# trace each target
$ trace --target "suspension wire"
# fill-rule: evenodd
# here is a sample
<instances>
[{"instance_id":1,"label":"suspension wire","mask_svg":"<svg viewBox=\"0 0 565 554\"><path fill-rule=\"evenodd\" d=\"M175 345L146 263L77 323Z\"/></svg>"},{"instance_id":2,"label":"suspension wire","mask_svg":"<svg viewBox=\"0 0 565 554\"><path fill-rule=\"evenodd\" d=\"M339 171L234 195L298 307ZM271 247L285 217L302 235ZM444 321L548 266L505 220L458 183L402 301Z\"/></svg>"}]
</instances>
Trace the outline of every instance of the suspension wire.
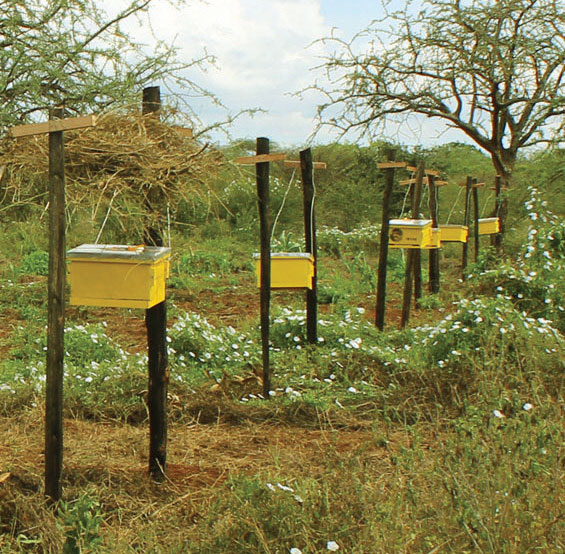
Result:
<instances>
[{"instance_id":1,"label":"suspension wire","mask_svg":"<svg viewBox=\"0 0 565 554\"><path fill-rule=\"evenodd\" d=\"M272 241L274 236L276 226L279 218L284 208L288 194L293 183L295 177L296 171L294 169L290 179L280 207L273 223L270 240Z\"/></svg>"},{"instance_id":2,"label":"suspension wire","mask_svg":"<svg viewBox=\"0 0 565 554\"><path fill-rule=\"evenodd\" d=\"M114 189L113 195L109 203L108 209L97 236L94 244L98 244L98 240L99 241L106 224L110 214L112 207L113 202L118 192L117 189Z\"/></svg>"},{"instance_id":3,"label":"suspension wire","mask_svg":"<svg viewBox=\"0 0 565 554\"><path fill-rule=\"evenodd\" d=\"M463 187L459 187L459 191L454 203L453 203L450 211L447 218L446 224L449 224L451 217L456 206L459 200L460 196L463 191Z\"/></svg>"}]
</instances>

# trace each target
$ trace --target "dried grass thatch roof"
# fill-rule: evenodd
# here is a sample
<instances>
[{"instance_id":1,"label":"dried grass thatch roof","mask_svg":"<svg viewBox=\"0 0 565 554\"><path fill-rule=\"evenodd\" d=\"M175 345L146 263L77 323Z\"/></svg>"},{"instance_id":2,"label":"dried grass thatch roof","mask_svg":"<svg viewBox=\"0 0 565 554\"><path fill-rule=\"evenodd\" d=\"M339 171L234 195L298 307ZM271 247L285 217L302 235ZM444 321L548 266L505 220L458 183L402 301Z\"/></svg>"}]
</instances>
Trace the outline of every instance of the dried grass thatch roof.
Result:
<instances>
[{"instance_id":1,"label":"dried grass thatch roof","mask_svg":"<svg viewBox=\"0 0 565 554\"><path fill-rule=\"evenodd\" d=\"M221 162L220 155L207 144L193 139L186 129L176 127L151 115L143 115L139 112L109 113L99 117L96 127L65 133L65 161L67 202L70 208L78 206L92 206L94 210L115 200L124 199L139 206L148 202L157 210L168 203L174 206L180 199L191 200L208 192L209 179ZM47 200L48 180L48 139L45 134L18 139L6 138L0 143L0 207L33 203L45 204Z\"/></svg>"}]
</instances>

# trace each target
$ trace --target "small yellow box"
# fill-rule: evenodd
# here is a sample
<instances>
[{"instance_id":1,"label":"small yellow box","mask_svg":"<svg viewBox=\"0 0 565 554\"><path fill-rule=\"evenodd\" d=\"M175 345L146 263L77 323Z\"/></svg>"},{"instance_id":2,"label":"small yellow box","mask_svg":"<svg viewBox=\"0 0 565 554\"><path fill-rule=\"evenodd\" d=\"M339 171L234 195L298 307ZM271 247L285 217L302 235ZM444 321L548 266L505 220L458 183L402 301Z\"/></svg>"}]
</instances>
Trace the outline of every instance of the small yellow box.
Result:
<instances>
[{"instance_id":1,"label":"small yellow box","mask_svg":"<svg viewBox=\"0 0 565 554\"><path fill-rule=\"evenodd\" d=\"M413 248L417 249L421 248L426 244L430 244L432 240L432 220L402 219L393 219L389 221L389 240L388 244L390 248Z\"/></svg>"},{"instance_id":2,"label":"small yellow box","mask_svg":"<svg viewBox=\"0 0 565 554\"><path fill-rule=\"evenodd\" d=\"M464 225L446 224L441 224L439 225L441 240L441 242L457 242L466 243L468 239L468 227Z\"/></svg>"},{"instance_id":3,"label":"small yellow box","mask_svg":"<svg viewBox=\"0 0 565 554\"><path fill-rule=\"evenodd\" d=\"M478 220L479 235L483 235L494 234L498 233L500 230L500 223L498 217L491 218L483 218Z\"/></svg>"},{"instance_id":4,"label":"small yellow box","mask_svg":"<svg viewBox=\"0 0 565 554\"><path fill-rule=\"evenodd\" d=\"M100 245L84 244L67 252L67 256L70 261L69 278L71 289L70 304L109 307L149 308L165 300L165 280L169 274L170 248L160 247L116 245Z\"/></svg>"},{"instance_id":5,"label":"small yellow box","mask_svg":"<svg viewBox=\"0 0 565 554\"><path fill-rule=\"evenodd\" d=\"M312 284L314 273L314 258L312 254L308 253L284 253L271 253L271 288L305 288L312 289ZM257 279L257 286L261 287L260 269L261 263L260 254L254 254Z\"/></svg>"},{"instance_id":6,"label":"small yellow box","mask_svg":"<svg viewBox=\"0 0 565 554\"><path fill-rule=\"evenodd\" d=\"M430 241L424 243L421 248L424 249L437 249L441 247L441 232L439 228L432 228L430 237Z\"/></svg>"}]
</instances>

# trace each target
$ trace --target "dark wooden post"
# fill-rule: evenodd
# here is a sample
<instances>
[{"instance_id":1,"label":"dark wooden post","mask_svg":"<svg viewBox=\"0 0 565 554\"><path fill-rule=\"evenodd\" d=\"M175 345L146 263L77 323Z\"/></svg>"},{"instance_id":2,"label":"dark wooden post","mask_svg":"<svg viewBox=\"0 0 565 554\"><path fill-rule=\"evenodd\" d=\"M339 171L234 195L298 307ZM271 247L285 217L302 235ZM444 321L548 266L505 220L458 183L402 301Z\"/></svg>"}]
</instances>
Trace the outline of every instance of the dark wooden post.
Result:
<instances>
[{"instance_id":1,"label":"dark wooden post","mask_svg":"<svg viewBox=\"0 0 565 554\"><path fill-rule=\"evenodd\" d=\"M418 306L419 301L422 296L422 251L419 249L414 250L412 255L414 258L413 266L414 278L414 295L415 305ZM412 206L412 219L419 219L421 203L423 180L425 177L424 167L422 164L422 178L418 179L416 175L416 181L413 187Z\"/></svg>"},{"instance_id":2,"label":"dark wooden post","mask_svg":"<svg viewBox=\"0 0 565 554\"><path fill-rule=\"evenodd\" d=\"M491 244L495 247L496 251L500 254L502 250L502 238L504 231L502 227L503 225L503 218L501 217L502 199L502 178L500 175L496 175L495 180L495 206L493 216L499 218L500 231L492 236Z\"/></svg>"},{"instance_id":3,"label":"dark wooden post","mask_svg":"<svg viewBox=\"0 0 565 554\"><path fill-rule=\"evenodd\" d=\"M152 478L159 482L164 480L166 468L167 444L167 395L169 378L168 361L168 355L166 341L167 313L166 300L146 310L145 321L147 332L148 354L148 404L150 433L149 458L149 471ZM142 114L153 114L159 118L160 100L160 87L148 87L143 90ZM149 225L146 231L145 242L151 246L163 246L163 239L161 230L158 225ZM147 199L146 206L150 212L157 210L157 221L159 221L158 206L151 205L151 200Z\"/></svg>"},{"instance_id":4,"label":"dark wooden post","mask_svg":"<svg viewBox=\"0 0 565 554\"><path fill-rule=\"evenodd\" d=\"M469 231L470 225L470 200L473 180L471 176L467 176L465 186L465 196L464 219L464 224ZM465 273L468 263L468 251L469 243L471 238L471 234L468 230L467 242L463 243L462 248L462 262L461 266L462 276L462 280L465 281L466 277Z\"/></svg>"},{"instance_id":5,"label":"dark wooden post","mask_svg":"<svg viewBox=\"0 0 565 554\"><path fill-rule=\"evenodd\" d=\"M433 294L439 293L440 289L440 278L439 255L439 248L434 248L429 250L429 292ZM428 177L429 189L429 208L432 221L432 227L437 230L438 227L438 203L437 198L438 190L435 181L435 176L431 173Z\"/></svg>"},{"instance_id":6,"label":"dark wooden post","mask_svg":"<svg viewBox=\"0 0 565 554\"><path fill-rule=\"evenodd\" d=\"M256 178L260 227L260 276L261 280L260 295L260 307L261 311L260 320L262 344L263 379L263 392L266 399L270 398L271 382L269 360L269 341L270 307L271 269L271 260L270 243L271 227L269 219L269 162L261 162L256 164ZM269 138L259 137L256 141L256 155L269 154Z\"/></svg>"},{"instance_id":7,"label":"dark wooden post","mask_svg":"<svg viewBox=\"0 0 565 554\"><path fill-rule=\"evenodd\" d=\"M56 504L61 497L61 481L63 454L63 421L62 417L63 397L65 301L66 255L65 220L65 182L64 137L63 131L49 132L49 266L48 289L48 322L46 368L45 458L45 493L49 500ZM59 119L63 117L63 108L53 109L52 119Z\"/></svg>"},{"instance_id":8,"label":"dark wooden post","mask_svg":"<svg viewBox=\"0 0 565 554\"><path fill-rule=\"evenodd\" d=\"M382 201L382 212L379 251L379 256L377 282L377 290L375 322L378 329L384 331L386 304L386 283L387 275L388 247L390 208L391 201L394 182L394 177L395 167L385 168L386 175ZM387 158L391 163L395 158L395 151L392 149L387 151Z\"/></svg>"},{"instance_id":9,"label":"dark wooden post","mask_svg":"<svg viewBox=\"0 0 565 554\"><path fill-rule=\"evenodd\" d=\"M317 344L317 254L316 233L315 210L315 193L313 173L313 166L311 148L300 151L301 174L303 189L304 222L305 230L305 240L306 252L310 253L314 258L314 273L312 281L312 289L306 289L307 321L307 340L309 344Z\"/></svg>"},{"instance_id":10,"label":"dark wooden post","mask_svg":"<svg viewBox=\"0 0 565 554\"><path fill-rule=\"evenodd\" d=\"M475 263L478 259L480 241L479 238L479 203L478 194L477 179L473 179L472 184L473 211L473 226L474 248L474 259Z\"/></svg>"},{"instance_id":11,"label":"dark wooden post","mask_svg":"<svg viewBox=\"0 0 565 554\"><path fill-rule=\"evenodd\" d=\"M401 320L401 328L405 327L409 321L412 290L412 285L414 269L416 258L416 253L420 253L420 249L408 249L406 257L405 280ZM410 186L414 186L412 198L412 218L417 220L418 216L421 196L421 191L424 174L424 163L423 161L418 164L415 177L415 183Z\"/></svg>"}]
</instances>

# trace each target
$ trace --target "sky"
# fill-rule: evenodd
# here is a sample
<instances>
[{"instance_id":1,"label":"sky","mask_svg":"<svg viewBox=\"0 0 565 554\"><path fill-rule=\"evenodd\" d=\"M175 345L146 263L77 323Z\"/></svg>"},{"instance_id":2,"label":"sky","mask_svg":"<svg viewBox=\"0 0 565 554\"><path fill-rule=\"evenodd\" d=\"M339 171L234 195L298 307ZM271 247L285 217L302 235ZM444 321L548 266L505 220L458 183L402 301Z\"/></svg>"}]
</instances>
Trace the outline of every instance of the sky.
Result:
<instances>
[{"instance_id":1,"label":"sky","mask_svg":"<svg viewBox=\"0 0 565 554\"><path fill-rule=\"evenodd\" d=\"M323 102L323 96L311 92L299 97L295 93L312 85L323 73L318 69L328 48L319 40L333 33L343 39L349 39L382 13L381 0L187 0L184 6L176 8L164 0L155 0L150 12L151 25L154 36L178 47L178 57L184 61L197 58L205 51L216 59L205 72L193 69L187 76L218 97L232 115L244 109L259 108L265 112L237 118L230 129L231 138L253 138L263 135L280 144L297 146L328 142L336 137L325 130L314 137L316 107ZM441 128L426 121L422 127L391 130L391 139L408 144L423 144L427 146L463 138L451 132L438 136ZM222 119L226 114L203 99L191 98L189 103L205 126ZM153 39L145 24L131 20L126 27L139 40L151 46ZM214 133L212 139L225 142L225 137ZM165 99L171 92L162 87L161 94ZM115 1L107 0L108 5L115 5ZM389 4L398 4L399 0L392 0Z\"/></svg>"}]
</instances>

